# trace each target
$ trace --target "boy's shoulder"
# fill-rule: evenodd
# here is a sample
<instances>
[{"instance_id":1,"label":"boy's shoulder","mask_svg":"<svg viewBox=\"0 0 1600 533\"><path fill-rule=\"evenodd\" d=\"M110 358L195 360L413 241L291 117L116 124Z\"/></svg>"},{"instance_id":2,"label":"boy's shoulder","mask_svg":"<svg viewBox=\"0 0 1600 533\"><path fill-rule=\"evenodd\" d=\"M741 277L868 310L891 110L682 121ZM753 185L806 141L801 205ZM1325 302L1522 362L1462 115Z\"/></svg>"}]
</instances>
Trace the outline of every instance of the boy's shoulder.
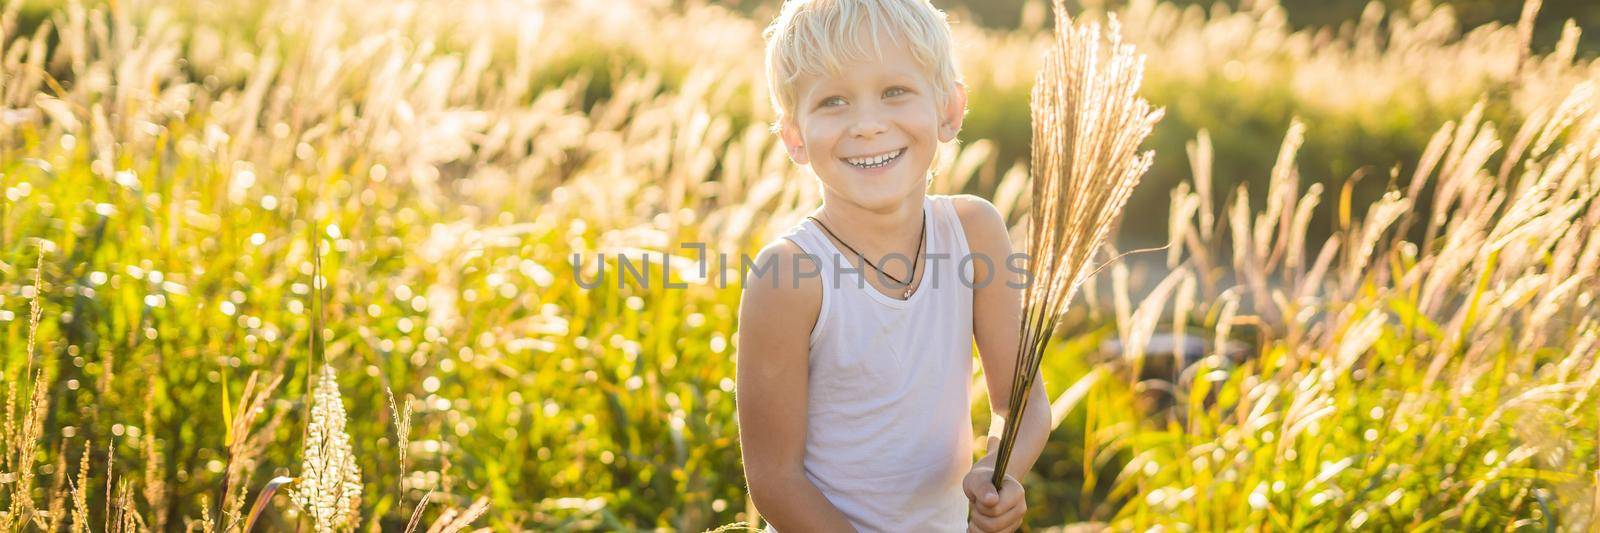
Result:
<instances>
[{"instance_id":1,"label":"boy's shoulder","mask_svg":"<svg viewBox=\"0 0 1600 533\"><path fill-rule=\"evenodd\" d=\"M962 216L964 222L970 217L976 221L978 217L991 215L1000 219L998 209L987 199L976 195L963 193L946 195L958 214Z\"/></svg>"},{"instance_id":2,"label":"boy's shoulder","mask_svg":"<svg viewBox=\"0 0 1600 533\"><path fill-rule=\"evenodd\" d=\"M1002 238L1008 238L1009 234L1005 219L996 206L987 199L970 194L949 195L950 201L961 223L969 245L995 242Z\"/></svg>"},{"instance_id":3,"label":"boy's shoulder","mask_svg":"<svg viewBox=\"0 0 1600 533\"><path fill-rule=\"evenodd\" d=\"M780 236L767 243L750 262L740 266L743 273L741 313L757 312L775 326L793 326L802 330L809 331L822 306L822 284L819 265L814 262L814 258L793 240Z\"/></svg>"},{"instance_id":4,"label":"boy's shoulder","mask_svg":"<svg viewBox=\"0 0 1600 533\"><path fill-rule=\"evenodd\" d=\"M799 258L805 257L809 254L794 239L788 238L792 233L775 237L770 240L759 250L753 263L760 264L771 264L773 269L782 266L789 266L792 270L792 263Z\"/></svg>"},{"instance_id":5,"label":"boy's shoulder","mask_svg":"<svg viewBox=\"0 0 1600 533\"><path fill-rule=\"evenodd\" d=\"M778 236L766 243L752 260L742 266L745 291L772 292L774 297L795 301L802 300L807 296L814 296L820 300L820 266L812 255L792 239L785 236Z\"/></svg>"}]
</instances>

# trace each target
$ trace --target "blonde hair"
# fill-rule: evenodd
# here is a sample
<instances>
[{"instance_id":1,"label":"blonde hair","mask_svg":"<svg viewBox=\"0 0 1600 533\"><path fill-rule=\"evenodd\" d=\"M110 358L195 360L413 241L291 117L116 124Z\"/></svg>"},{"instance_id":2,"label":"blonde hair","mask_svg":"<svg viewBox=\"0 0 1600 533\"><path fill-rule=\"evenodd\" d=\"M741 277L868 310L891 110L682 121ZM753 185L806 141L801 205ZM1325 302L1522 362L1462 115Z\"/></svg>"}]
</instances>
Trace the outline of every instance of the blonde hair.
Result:
<instances>
[{"instance_id":1,"label":"blonde hair","mask_svg":"<svg viewBox=\"0 0 1600 533\"><path fill-rule=\"evenodd\" d=\"M905 43L932 83L935 103L942 110L954 84L961 82L946 14L926 0L786 0L777 18L762 32L766 43L766 73L772 105L778 115L770 127L775 134L798 105L794 82L801 73L816 75L841 75L847 60L864 61L883 56L882 36L886 33L894 40ZM858 29L866 24L868 38L864 41Z\"/></svg>"}]
</instances>

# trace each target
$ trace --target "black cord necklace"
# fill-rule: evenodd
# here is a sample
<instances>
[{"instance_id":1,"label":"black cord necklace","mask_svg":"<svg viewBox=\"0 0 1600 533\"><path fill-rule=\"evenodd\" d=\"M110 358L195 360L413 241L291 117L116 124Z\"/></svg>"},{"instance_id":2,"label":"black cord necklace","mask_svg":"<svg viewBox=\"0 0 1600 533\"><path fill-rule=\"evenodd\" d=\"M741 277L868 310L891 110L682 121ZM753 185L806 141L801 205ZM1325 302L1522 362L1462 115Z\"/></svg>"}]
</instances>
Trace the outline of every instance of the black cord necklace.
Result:
<instances>
[{"instance_id":1,"label":"black cord necklace","mask_svg":"<svg viewBox=\"0 0 1600 533\"><path fill-rule=\"evenodd\" d=\"M887 277L899 285L905 287L902 298L909 298L912 293L911 283L915 279L927 228L926 221L926 210L924 210L923 222L919 236L919 242L914 256L909 279L905 282L887 273L872 263L862 254L857 251L814 216L806 216L836 240L843 244L847 250L856 255L866 264L882 275Z\"/></svg>"}]
</instances>

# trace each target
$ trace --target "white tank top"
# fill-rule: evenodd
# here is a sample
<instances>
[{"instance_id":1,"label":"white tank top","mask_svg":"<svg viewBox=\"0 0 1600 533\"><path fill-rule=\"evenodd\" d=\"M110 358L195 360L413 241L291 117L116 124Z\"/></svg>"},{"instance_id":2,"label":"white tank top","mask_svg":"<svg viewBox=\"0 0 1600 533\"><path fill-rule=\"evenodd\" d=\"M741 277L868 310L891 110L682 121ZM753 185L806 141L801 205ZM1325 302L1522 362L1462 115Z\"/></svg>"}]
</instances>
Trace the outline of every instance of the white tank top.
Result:
<instances>
[{"instance_id":1,"label":"white tank top","mask_svg":"<svg viewBox=\"0 0 1600 533\"><path fill-rule=\"evenodd\" d=\"M816 222L807 219L784 235L816 260L821 272L822 305L810 338L807 429L803 463L806 476L860 531L966 531L967 501L960 482L972 465L972 428L969 391L972 374L972 267L964 232L949 195L925 196L926 254L920 267L921 283L907 301L890 298L871 286L863 276L879 274L864 264L854 273L849 256L833 244Z\"/></svg>"}]
</instances>

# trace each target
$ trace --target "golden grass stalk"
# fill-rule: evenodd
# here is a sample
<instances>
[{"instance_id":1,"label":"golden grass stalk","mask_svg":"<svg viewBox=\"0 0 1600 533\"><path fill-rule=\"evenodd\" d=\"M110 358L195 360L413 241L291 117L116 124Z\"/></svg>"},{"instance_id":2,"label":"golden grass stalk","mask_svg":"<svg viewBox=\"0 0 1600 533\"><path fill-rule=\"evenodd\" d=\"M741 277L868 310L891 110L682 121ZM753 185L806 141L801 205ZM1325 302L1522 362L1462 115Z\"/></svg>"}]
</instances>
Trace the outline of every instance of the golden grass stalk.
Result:
<instances>
[{"instance_id":1,"label":"golden grass stalk","mask_svg":"<svg viewBox=\"0 0 1600 533\"><path fill-rule=\"evenodd\" d=\"M233 531L246 521L242 515L244 503L250 484L250 479L261 457L272 443L271 439L282 420L283 411L275 413L257 428L255 424L262 414L266 413L266 405L284 379L281 375L274 375L262 383L260 372L252 372L246 381L239 400L240 412L229 421L227 446L228 460L225 473L221 511L225 530ZM206 519L210 519L209 510Z\"/></svg>"},{"instance_id":2,"label":"golden grass stalk","mask_svg":"<svg viewBox=\"0 0 1600 533\"><path fill-rule=\"evenodd\" d=\"M36 474L33 469L38 446L44 435L44 422L49 410L49 397L43 368L34 368L33 364L38 328L42 314L40 300L44 297L42 281L42 252L36 263L34 282L36 292L30 303L30 316L27 338L25 375L33 374L30 402L21 425L11 442L15 449L6 449L4 453L15 453L14 458L11 462L15 484L10 488L11 498L9 512L0 526L19 527L34 521L42 530L45 526L35 514L37 510L32 495L33 483ZM8 397L7 420L7 432L11 434L11 405Z\"/></svg>"},{"instance_id":3,"label":"golden grass stalk","mask_svg":"<svg viewBox=\"0 0 1600 533\"><path fill-rule=\"evenodd\" d=\"M121 479L118 485L116 504L116 521L113 523L108 520L107 531L119 533L149 531L149 527L143 517L139 512L134 501L131 481L127 479Z\"/></svg>"},{"instance_id":4,"label":"golden grass stalk","mask_svg":"<svg viewBox=\"0 0 1600 533\"><path fill-rule=\"evenodd\" d=\"M38 524L40 528L46 531L60 531L60 526L66 516L66 499L68 494L65 488L70 477L67 473L66 439L58 443L56 454L56 461L53 470L54 481L50 490L47 511Z\"/></svg>"},{"instance_id":5,"label":"golden grass stalk","mask_svg":"<svg viewBox=\"0 0 1600 533\"><path fill-rule=\"evenodd\" d=\"M479 496L465 511L453 508L449 509L428 529L428 533L457 533L467 528L487 511L489 507L489 501L487 497Z\"/></svg>"},{"instance_id":6,"label":"golden grass stalk","mask_svg":"<svg viewBox=\"0 0 1600 533\"><path fill-rule=\"evenodd\" d=\"M395 428L398 445L397 449L400 468L400 497L404 498L404 480L408 470L407 456L409 445L409 435L411 428L412 407L411 406L411 398L408 394L404 410L398 409L392 390L388 387L384 387L391 413L395 422Z\"/></svg>"},{"instance_id":7,"label":"golden grass stalk","mask_svg":"<svg viewBox=\"0 0 1600 533\"><path fill-rule=\"evenodd\" d=\"M14 448L13 442L16 438L16 404L17 380L8 380L6 384L7 390L7 395L4 413L3 439L0 443L0 471L10 472L13 470L11 452ZM1 525L4 520L0 520Z\"/></svg>"},{"instance_id":8,"label":"golden grass stalk","mask_svg":"<svg viewBox=\"0 0 1600 533\"><path fill-rule=\"evenodd\" d=\"M1143 78L1143 56L1122 41L1119 24L1113 15L1103 30L1096 21L1074 25L1060 0L1053 1L1056 20L1054 40L1037 75L1030 102L1033 130L1030 229L1026 251L1030 258L1031 282L1025 287L1019 347L1008 404L1011 408L999 446L993 482L999 488L1024 410L1052 330L1091 269L1089 264L1136 185L1151 165L1153 152L1137 150L1164 112L1137 95Z\"/></svg>"},{"instance_id":9,"label":"golden grass stalk","mask_svg":"<svg viewBox=\"0 0 1600 533\"><path fill-rule=\"evenodd\" d=\"M105 494L103 516L106 528L110 530L110 526L113 522L112 517L113 490L114 484L116 442L113 437L108 443L107 448L106 487Z\"/></svg>"},{"instance_id":10,"label":"golden grass stalk","mask_svg":"<svg viewBox=\"0 0 1600 533\"><path fill-rule=\"evenodd\" d=\"M72 487L72 498L73 502L72 521L70 531L74 533L81 533L89 531L88 485L89 481L90 459L92 451L92 442L85 439L83 452L80 457L80 461L77 480Z\"/></svg>"},{"instance_id":11,"label":"golden grass stalk","mask_svg":"<svg viewBox=\"0 0 1600 533\"><path fill-rule=\"evenodd\" d=\"M157 401L155 394L156 388L153 379L144 396L145 405L143 420L145 430L141 450L144 455L144 485L142 493L150 511L152 528L156 530L166 530L167 519L169 510L167 503L168 494L164 474L164 451L155 437L154 407ZM152 370L147 370L151 376L160 375Z\"/></svg>"},{"instance_id":12,"label":"golden grass stalk","mask_svg":"<svg viewBox=\"0 0 1600 533\"><path fill-rule=\"evenodd\" d=\"M420 520L433 493L431 490L424 494L413 511L404 530L404 533L414 533L420 525Z\"/></svg>"},{"instance_id":13,"label":"golden grass stalk","mask_svg":"<svg viewBox=\"0 0 1600 533\"><path fill-rule=\"evenodd\" d=\"M215 533L216 529L215 523L212 517L212 511L209 499L209 496L202 494L200 497L201 516L200 523L202 533Z\"/></svg>"}]
</instances>

